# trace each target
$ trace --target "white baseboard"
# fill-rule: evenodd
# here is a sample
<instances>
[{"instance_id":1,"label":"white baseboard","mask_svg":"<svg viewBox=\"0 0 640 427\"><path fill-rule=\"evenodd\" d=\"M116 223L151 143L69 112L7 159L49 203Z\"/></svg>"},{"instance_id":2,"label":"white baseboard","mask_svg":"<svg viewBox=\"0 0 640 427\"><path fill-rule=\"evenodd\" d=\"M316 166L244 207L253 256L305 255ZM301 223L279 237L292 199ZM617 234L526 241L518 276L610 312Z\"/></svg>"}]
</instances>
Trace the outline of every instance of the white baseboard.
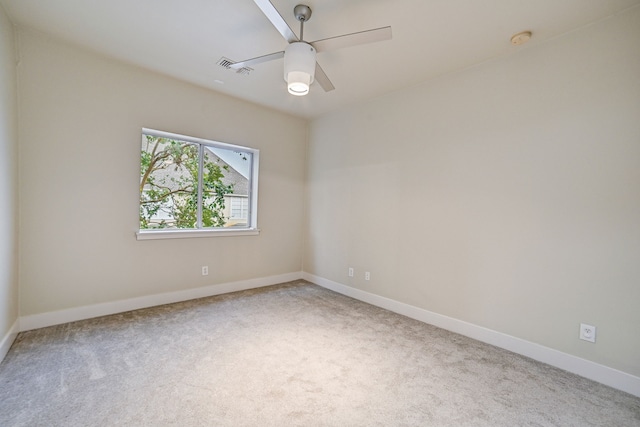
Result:
<instances>
[{"instance_id":1,"label":"white baseboard","mask_svg":"<svg viewBox=\"0 0 640 427\"><path fill-rule=\"evenodd\" d=\"M0 363L3 360L16 338L19 331L19 319L16 319L12 326L2 339L0 342Z\"/></svg>"},{"instance_id":2,"label":"white baseboard","mask_svg":"<svg viewBox=\"0 0 640 427\"><path fill-rule=\"evenodd\" d=\"M294 272L285 274L213 285L185 290L152 295L117 301L78 307L63 310L19 317L20 331L24 331L76 321L161 305L233 292L268 286L301 279L302 272Z\"/></svg>"},{"instance_id":3,"label":"white baseboard","mask_svg":"<svg viewBox=\"0 0 640 427\"><path fill-rule=\"evenodd\" d=\"M317 276L307 273L303 273L303 279L323 287L353 298L397 313L504 349L570 372L631 394L640 397L640 378L624 372L534 343L457 319L446 316L354 288Z\"/></svg>"}]
</instances>

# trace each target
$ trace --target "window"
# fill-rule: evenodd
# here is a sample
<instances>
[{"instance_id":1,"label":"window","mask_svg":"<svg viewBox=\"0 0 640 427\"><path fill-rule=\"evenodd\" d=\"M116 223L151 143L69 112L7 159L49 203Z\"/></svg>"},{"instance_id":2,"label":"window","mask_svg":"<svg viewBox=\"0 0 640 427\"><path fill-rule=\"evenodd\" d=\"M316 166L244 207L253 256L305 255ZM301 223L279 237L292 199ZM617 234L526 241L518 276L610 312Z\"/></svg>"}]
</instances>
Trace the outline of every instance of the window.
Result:
<instances>
[{"instance_id":1,"label":"window","mask_svg":"<svg viewBox=\"0 0 640 427\"><path fill-rule=\"evenodd\" d=\"M230 218L238 220L246 220L248 217L248 198L244 197L230 197L231 205L231 214Z\"/></svg>"},{"instance_id":2,"label":"window","mask_svg":"<svg viewBox=\"0 0 640 427\"><path fill-rule=\"evenodd\" d=\"M259 150L149 129L142 129L141 152L139 226L138 239L176 237L197 237L210 235L257 234L257 183Z\"/></svg>"}]
</instances>

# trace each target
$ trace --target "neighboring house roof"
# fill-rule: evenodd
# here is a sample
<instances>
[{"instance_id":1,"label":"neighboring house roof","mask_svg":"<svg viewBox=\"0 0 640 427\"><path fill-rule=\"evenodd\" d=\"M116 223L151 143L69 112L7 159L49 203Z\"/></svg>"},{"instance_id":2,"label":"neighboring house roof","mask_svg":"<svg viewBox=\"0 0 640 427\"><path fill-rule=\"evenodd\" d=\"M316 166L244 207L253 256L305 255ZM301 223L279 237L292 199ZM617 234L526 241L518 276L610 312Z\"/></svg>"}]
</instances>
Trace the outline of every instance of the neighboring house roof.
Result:
<instances>
[{"instance_id":1,"label":"neighboring house roof","mask_svg":"<svg viewBox=\"0 0 640 427\"><path fill-rule=\"evenodd\" d=\"M248 196L249 192L249 180L239 172L232 166L226 162L207 147L205 147L205 155L208 161L211 161L221 167L223 175L222 182L225 185L233 185L233 195ZM187 173L183 166L173 165L153 171L153 175L159 184L163 186L174 187L171 177L176 175L181 176Z\"/></svg>"},{"instance_id":2,"label":"neighboring house roof","mask_svg":"<svg viewBox=\"0 0 640 427\"><path fill-rule=\"evenodd\" d=\"M221 181L226 185L233 185L233 194L242 195L249 195L249 180L241 174L235 169L205 146L206 157L223 168L224 177Z\"/></svg>"}]
</instances>

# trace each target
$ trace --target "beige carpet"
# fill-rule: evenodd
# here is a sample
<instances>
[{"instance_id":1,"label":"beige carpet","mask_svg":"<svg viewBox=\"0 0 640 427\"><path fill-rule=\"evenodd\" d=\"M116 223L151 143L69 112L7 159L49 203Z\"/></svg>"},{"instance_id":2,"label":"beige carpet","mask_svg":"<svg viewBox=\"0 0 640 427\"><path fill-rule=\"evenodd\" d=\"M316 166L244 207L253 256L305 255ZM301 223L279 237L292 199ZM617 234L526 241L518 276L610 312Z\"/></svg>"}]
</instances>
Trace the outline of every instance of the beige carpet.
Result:
<instances>
[{"instance_id":1,"label":"beige carpet","mask_svg":"<svg viewBox=\"0 0 640 427\"><path fill-rule=\"evenodd\" d=\"M374 307L301 281L281 285L153 308L21 333L0 368L0 426L498 426L640 426L640 399L630 395L500 349Z\"/></svg>"}]
</instances>

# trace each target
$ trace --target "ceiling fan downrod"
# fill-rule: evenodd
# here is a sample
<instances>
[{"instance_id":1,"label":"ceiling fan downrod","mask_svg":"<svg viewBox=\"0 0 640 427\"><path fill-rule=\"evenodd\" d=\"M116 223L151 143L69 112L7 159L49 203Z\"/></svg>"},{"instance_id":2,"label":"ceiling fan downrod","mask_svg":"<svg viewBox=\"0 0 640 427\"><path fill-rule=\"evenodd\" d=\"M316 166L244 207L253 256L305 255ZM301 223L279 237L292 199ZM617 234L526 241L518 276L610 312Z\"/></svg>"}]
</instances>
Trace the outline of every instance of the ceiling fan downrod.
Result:
<instances>
[{"instance_id":1,"label":"ceiling fan downrod","mask_svg":"<svg viewBox=\"0 0 640 427\"><path fill-rule=\"evenodd\" d=\"M294 15L297 20L300 21L300 41L304 41L303 40L304 23L310 19L312 12L311 8L308 5L299 4L294 7Z\"/></svg>"}]
</instances>

